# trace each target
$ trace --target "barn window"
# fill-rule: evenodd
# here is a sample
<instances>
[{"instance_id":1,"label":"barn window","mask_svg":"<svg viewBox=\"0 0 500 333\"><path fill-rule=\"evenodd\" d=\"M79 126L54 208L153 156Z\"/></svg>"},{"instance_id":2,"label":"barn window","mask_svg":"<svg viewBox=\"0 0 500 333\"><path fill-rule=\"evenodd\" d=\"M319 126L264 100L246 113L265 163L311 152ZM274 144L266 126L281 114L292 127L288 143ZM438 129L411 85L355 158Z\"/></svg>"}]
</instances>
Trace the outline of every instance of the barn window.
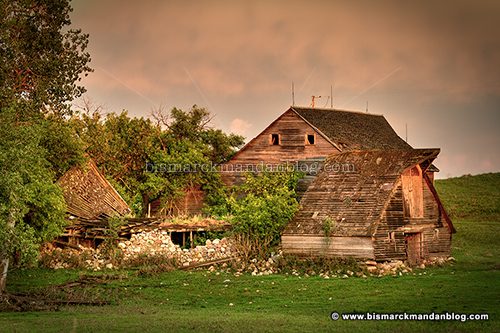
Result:
<instances>
[{"instance_id":1,"label":"barn window","mask_svg":"<svg viewBox=\"0 0 500 333\"><path fill-rule=\"evenodd\" d=\"M273 145L279 145L281 144L280 139L280 135L278 134L271 134L270 139L270 144Z\"/></svg>"},{"instance_id":2,"label":"barn window","mask_svg":"<svg viewBox=\"0 0 500 333\"><path fill-rule=\"evenodd\" d=\"M315 143L315 135L313 134L307 134L306 137L306 144L309 145L314 145Z\"/></svg>"}]
</instances>

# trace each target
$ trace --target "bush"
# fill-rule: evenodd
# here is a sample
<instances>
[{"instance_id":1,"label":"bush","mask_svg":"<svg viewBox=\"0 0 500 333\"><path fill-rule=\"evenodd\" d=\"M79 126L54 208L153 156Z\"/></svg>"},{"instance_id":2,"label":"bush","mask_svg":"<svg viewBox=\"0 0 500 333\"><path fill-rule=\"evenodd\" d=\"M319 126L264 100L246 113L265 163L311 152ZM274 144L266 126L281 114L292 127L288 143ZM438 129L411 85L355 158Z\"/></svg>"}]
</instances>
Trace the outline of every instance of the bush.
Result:
<instances>
[{"instance_id":1,"label":"bush","mask_svg":"<svg viewBox=\"0 0 500 333\"><path fill-rule=\"evenodd\" d=\"M245 183L235 188L228 200L228 206L231 214L229 220L232 224L235 237L240 245L240 251L244 257L254 256L265 257L279 241L284 228L299 208L294 189L300 176L297 172L284 172L253 174L247 174Z\"/></svg>"}]
</instances>

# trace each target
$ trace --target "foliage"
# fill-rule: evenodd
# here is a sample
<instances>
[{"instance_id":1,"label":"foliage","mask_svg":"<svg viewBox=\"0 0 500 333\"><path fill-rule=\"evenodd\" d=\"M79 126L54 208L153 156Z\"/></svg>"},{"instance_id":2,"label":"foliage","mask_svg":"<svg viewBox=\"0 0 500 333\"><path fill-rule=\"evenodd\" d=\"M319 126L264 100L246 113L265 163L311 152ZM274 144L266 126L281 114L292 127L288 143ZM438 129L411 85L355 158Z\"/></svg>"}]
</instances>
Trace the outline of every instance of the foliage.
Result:
<instances>
[{"instance_id":1,"label":"foliage","mask_svg":"<svg viewBox=\"0 0 500 333\"><path fill-rule=\"evenodd\" d=\"M64 224L65 204L60 188L54 184L55 179L73 165L83 160L83 150L78 139L63 120L70 112L69 102L86 90L77 84L81 75L92 71L87 65L91 58L85 51L89 37L79 30L69 29L71 8L68 0L34 0L12 1L0 0L0 230L0 258L15 258L15 264L29 264L36 260L38 247L41 242L50 240L61 232Z\"/></svg>"},{"instance_id":2,"label":"foliage","mask_svg":"<svg viewBox=\"0 0 500 333\"><path fill-rule=\"evenodd\" d=\"M295 187L300 175L292 171L284 171L282 172L266 172L258 174L247 173L245 182L234 190L232 194L227 199L229 218L233 226L233 230L238 236L240 243L244 243L248 255L266 256L273 246L278 244L282 231L298 209L299 205L296 199Z\"/></svg>"},{"instance_id":3,"label":"foliage","mask_svg":"<svg viewBox=\"0 0 500 333\"><path fill-rule=\"evenodd\" d=\"M23 118L27 117L38 116L41 110L62 115L69 113L69 102L83 93L85 89L76 83L85 75L92 70L88 65L91 56L85 51L88 43L88 35L84 34L78 29L67 29L71 23L69 15L72 10L69 0L13 0L0 0L0 110L10 106L17 105L23 112Z\"/></svg>"},{"instance_id":4,"label":"foliage","mask_svg":"<svg viewBox=\"0 0 500 333\"><path fill-rule=\"evenodd\" d=\"M150 119L130 117L125 111L118 115L111 113L104 117L95 109L87 108L82 112L73 116L70 121L74 129L85 144L85 151L92 157L107 176L113 179L113 184L117 184L125 200L144 216L147 212L147 205L159 197L164 208L168 208L173 202L184 194L185 188L200 187L208 193L219 190L221 184L219 176L211 170L212 165L228 159L237 147L243 143L243 138L235 135L226 135L222 131L209 128L210 114L206 109L194 106L188 112L175 108L167 115L163 114L155 114L156 123ZM139 195L141 203L136 202Z\"/></svg>"},{"instance_id":5,"label":"foliage","mask_svg":"<svg viewBox=\"0 0 500 333\"><path fill-rule=\"evenodd\" d=\"M329 237L335 230L336 226L335 221L333 221L330 217L326 217L322 222L322 229L324 233L325 237Z\"/></svg>"},{"instance_id":6,"label":"foliage","mask_svg":"<svg viewBox=\"0 0 500 333\"><path fill-rule=\"evenodd\" d=\"M107 223L108 225L104 233L105 238L103 242L99 246L99 250L103 257L103 258L111 260L114 265L121 260L123 254L121 250L117 245L119 240L119 234L121 227L125 224L125 220L119 216L115 216L107 219Z\"/></svg>"},{"instance_id":7,"label":"foliage","mask_svg":"<svg viewBox=\"0 0 500 333\"><path fill-rule=\"evenodd\" d=\"M46 158L48 152L40 145L45 133L44 126L38 123L16 121L17 114L9 109L0 113L0 165L0 232L3 239L2 256L10 256L17 255L17 261L21 264L33 262L36 258L36 248L39 243L51 239L60 233L65 223L65 203L60 189L54 182L55 174Z\"/></svg>"},{"instance_id":8,"label":"foliage","mask_svg":"<svg viewBox=\"0 0 500 333\"><path fill-rule=\"evenodd\" d=\"M74 165L83 165L85 160L83 143L74 130L65 119L51 115L47 115L41 122L43 134L39 144L46 150L46 158L50 165L55 175L55 179L59 178Z\"/></svg>"}]
</instances>

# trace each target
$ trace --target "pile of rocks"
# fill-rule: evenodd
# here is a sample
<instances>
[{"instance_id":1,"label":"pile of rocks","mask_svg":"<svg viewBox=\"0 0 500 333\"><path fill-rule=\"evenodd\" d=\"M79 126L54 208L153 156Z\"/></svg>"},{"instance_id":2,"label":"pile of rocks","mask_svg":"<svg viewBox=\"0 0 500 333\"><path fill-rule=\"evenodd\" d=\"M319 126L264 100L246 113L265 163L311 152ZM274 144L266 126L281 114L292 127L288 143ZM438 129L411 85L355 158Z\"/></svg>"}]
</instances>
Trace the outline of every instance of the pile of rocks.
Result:
<instances>
[{"instance_id":1,"label":"pile of rocks","mask_svg":"<svg viewBox=\"0 0 500 333\"><path fill-rule=\"evenodd\" d=\"M282 257L281 250L277 254L273 253L271 255L267 260L262 260L252 259L248 262L244 262L239 259L237 259L235 263L236 273L238 275L245 273L250 273L254 276L258 275L258 276L274 274L281 272L276 262Z\"/></svg>"},{"instance_id":2,"label":"pile of rocks","mask_svg":"<svg viewBox=\"0 0 500 333\"><path fill-rule=\"evenodd\" d=\"M173 243L167 231L156 230L148 232L143 232L138 234L134 234L129 241L121 242L117 245L122 249L124 260L131 260L136 258L145 254L152 256L156 255L174 259L183 266L189 266L193 264L220 259L230 258L235 252L229 240L225 238L221 239L207 240L204 246L200 245L190 249L182 249L180 246Z\"/></svg>"},{"instance_id":3,"label":"pile of rocks","mask_svg":"<svg viewBox=\"0 0 500 333\"><path fill-rule=\"evenodd\" d=\"M427 267L439 265L440 266L455 260L453 257L445 258L435 258L424 260L417 266L412 268L408 263L400 260L381 262L371 261L359 262L350 268L344 267L331 268L326 266L313 268L296 267L292 264L285 267L278 261L283 257L280 250L277 255L273 254L268 260L261 260L253 259L248 262L244 262L237 258L230 270L226 264L210 266L208 271L215 272L221 271L232 272L237 276L246 273L259 276L279 273L281 274L302 277L318 276L325 279L336 278L346 279L352 277L366 278L370 276L382 277L383 276L399 276L408 274L421 275L427 273L420 271Z\"/></svg>"},{"instance_id":4,"label":"pile of rocks","mask_svg":"<svg viewBox=\"0 0 500 333\"><path fill-rule=\"evenodd\" d=\"M183 249L178 245L173 243L168 232L160 230L153 230L132 235L131 239L118 243L118 250L111 255L108 251L100 247L96 249L81 247L77 249L68 248L64 249L58 248L48 248L42 251L42 261L45 266L56 269L67 268L84 268L94 270L109 269L130 266L131 262L140 263L141 258L160 257L166 259L170 259L179 266L186 267L210 261L234 257L236 252L230 240L226 238L221 239L207 240L205 245L196 247L191 249Z\"/></svg>"},{"instance_id":5,"label":"pile of rocks","mask_svg":"<svg viewBox=\"0 0 500 333\"><path fill-rule=\"evenodd\" d=\"M396 260L394 261L386 262L366 261L364 267L366 271L369 275L383 276L390 275L401 275L409 273L414 270L404 262L400 260Z\"/></svg>"},{"instance_id":6,"label":"pile of rocks","mask_svg":"<svg viewBox=\"0 0 500 333\"><path fill-rule=\"evenodd\" d=\"M441 266L447 263L455 261L455 258L451 257L437 257L423 260L418 265L412 268L407 263L400 260L397 260L386 262L366 261L364 264L364 268L369 275L376 276L399 275L408 274L413 272L414 268L423 269L430 266Z\"/></svg>"},{"instance_id":7,"label":"pile of rocks","mask_svg":"<svg viewBox=\"0 0 500 333\"><path fill-rule=\"evenodd\" d=\"M307 269L291 266L285 262L280 262L283 257L281 251L274 253L267 260L243 260L237 256L237 247L232 240L225 238L221 239L207 240L204 245L189 249L184 249L173 243L168 232L158 229L134 234L129 240L118 243L118 249L112 249L101 247L96 249L80 247L79 249L65 248L67 249L53 248L45 249L42 253L42 261L44 265L55 269L66 268L84 268L93 270L110 269L142 264L145 258L157 258L169 260L178 267L191 267L224 259L234 258L229 267L227 263L210 266L209 271L227 270L229 269L237 275L248 273L255 275L267 275L280 273L306 277L316 275L326 279L333 278L340 278L376 276L393 276L407 274L414 274L414 269L405 262L398 260L386 262L367 261L358 263L353 266L339 267L332 269L332 267L319 267ZM442 265L455 260L453 257L447 258L436 258L422 262L417 268L423 269L432 265Z\"/></svg>"},{"instance_id":8,"label":"pile of rocks","mask_svg":"<svg viewBox=\"0 0 500 333\"><path fill-rule=\"evenodd\" d=\"M137 233L132 235L130 240L118 243L118 246L122 252L125 260L132 259L145 254L153 256L158 255L162 255L168 258L176 258L178 253L182 252L182 249L177 245L173 243L168 232L159 230L153 230L153 231Z\"/></svg>"}]
</instances>

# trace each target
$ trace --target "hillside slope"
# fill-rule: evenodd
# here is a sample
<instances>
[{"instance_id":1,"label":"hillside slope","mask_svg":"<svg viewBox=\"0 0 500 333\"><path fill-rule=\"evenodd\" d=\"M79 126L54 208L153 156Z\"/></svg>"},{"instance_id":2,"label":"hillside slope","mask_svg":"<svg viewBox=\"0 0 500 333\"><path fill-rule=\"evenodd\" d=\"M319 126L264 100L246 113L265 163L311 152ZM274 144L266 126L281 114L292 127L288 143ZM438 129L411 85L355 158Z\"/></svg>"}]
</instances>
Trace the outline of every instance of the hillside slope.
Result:
<instances>
[{"instance_id":1,"label":"hillside slope","mask_svg":"<svg viewBox=\"0 0 500 333\"><path fill-rule=\"evenodd\" d=\"M451 218L473 218L477 220L482 220L496 218L500 217L500 173L489 173L472 176L469 175L441 180L436 180L435 185L446 210Z\"/></svg>"}]
</instances>

